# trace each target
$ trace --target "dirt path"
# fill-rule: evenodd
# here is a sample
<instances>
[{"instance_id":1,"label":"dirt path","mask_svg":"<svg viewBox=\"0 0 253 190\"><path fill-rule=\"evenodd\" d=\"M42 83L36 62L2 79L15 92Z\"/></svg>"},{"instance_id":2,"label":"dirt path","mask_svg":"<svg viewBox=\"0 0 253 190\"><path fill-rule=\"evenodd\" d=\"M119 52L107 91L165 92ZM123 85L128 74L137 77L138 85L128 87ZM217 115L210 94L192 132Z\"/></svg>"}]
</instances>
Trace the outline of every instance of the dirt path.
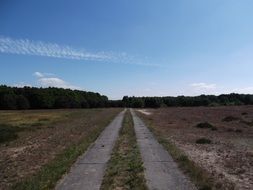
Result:
<instances>
[{"instance_id":1,"label":"dirt path","mask_svg":"<svg viewBox=\"0 0 253 190\"><path fill-rule=\"evenodd\" d=\"M122 122L125 112L125 110L119 114L101 134L92 146L88 149L84 155L79 158L70 171L59 183L56 187L56 190L69 190L67 189L76 190L96 190L100 189L100 188L107 163L110 158L111 153L116 140L118 136L119 131L122 126Z\"/></svg>"},{"instance_id":2,"label":"dirt path","mask_svg":"<svg viewBox=\"0 0 253 190\"><path fill-rule=\"evenodd\" d=\"M144 163L145 171L145 176L147 181L147 185L150 190L187 190L196 189L192 183L184 176L178 168L176 164L172 159L172 158L169 154L157 141L149 130L137 115L131 109L131 113L133 117L135 132L136 132L137 142L140 149L141 155Z\"/></svg>"}]
</instances>

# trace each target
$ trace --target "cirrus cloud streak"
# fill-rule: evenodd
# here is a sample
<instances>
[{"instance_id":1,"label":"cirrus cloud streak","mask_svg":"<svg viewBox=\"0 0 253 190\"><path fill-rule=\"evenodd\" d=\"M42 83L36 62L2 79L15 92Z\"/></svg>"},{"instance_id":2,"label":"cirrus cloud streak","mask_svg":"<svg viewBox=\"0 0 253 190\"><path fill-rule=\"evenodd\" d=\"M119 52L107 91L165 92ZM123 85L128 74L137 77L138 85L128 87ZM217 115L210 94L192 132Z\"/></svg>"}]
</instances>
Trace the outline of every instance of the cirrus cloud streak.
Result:
<instances>
[{"instance_id":1,"label":"cirrus cloud streak","mask_svg":"<svg viewBox=\"0 0 253 190\"><path fill-rule=\"evenodd\" d=\"M143 61L133 56L131 56L125 53L121 53L107 52L102 51L98 52L90 52L83 49L79 49L64 45L60 45L55 43L50 43L39 41L35 41L27 39L14 39L7 37L0 36L0 53L5 53L23 55L28 55L41 56L57 58L70 59L76 60L97 61L101 61L114 63L131 64L147 66L158 66L160 65L148 63L147 61Z\"/></svg>"}]
</instances>

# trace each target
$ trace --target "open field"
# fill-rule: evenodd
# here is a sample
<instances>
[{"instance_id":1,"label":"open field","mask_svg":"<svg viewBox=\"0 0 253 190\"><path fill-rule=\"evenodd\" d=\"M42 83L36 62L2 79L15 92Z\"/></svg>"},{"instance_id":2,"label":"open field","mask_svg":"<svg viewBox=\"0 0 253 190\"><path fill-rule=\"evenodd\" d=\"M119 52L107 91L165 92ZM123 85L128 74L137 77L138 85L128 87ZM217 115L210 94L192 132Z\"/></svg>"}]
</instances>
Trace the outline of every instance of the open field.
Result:
<instances>
[{"instance_id":1,"label":"open field","mask_svg":"<svg viewBox=\"0 0 253 190\"><path fill-rule=\"evenodd\" d=\"M121 109L88 109L66 110L40 110L18 111L0 111L0 126L1 134L6 134L1 137L0 150L1 154L0 159L0 189L7 189L11 187L18 189L34 189L34 186L46 189L52 188L61 175L67 171L78 156L84 152L87 148L96 138L104 128L116 115Z\"/></svg>"},{"instance_id":2,"label":"open field","mask_svg":"<svg viewBox=\"0 0 253 190\"><path fill-rule=\"evenodd\" d=\"M174 108L146 109L145 112L139 112L139 114L150 127L157 137L165 146L172 155L178 162L180 167L189 174L195 183L201 183L207 189L211 187L215 189L252 189L253 185L253 124L253 106L228 106L226 107L204 107Z\"/></svg>"}]
</instances>

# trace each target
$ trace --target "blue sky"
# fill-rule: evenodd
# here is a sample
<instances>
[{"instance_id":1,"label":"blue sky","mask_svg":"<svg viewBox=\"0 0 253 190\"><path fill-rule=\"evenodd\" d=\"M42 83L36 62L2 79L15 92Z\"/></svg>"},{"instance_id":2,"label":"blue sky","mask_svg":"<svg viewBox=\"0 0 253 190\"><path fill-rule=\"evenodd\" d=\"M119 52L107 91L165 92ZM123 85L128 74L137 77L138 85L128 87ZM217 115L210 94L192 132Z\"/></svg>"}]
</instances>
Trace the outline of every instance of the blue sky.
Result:
<instances>
[{"instance_id":1,"label":"blue sky","mask_svg":"<svg viewBox=\"0 0 253 190\"><path fill-rule=\"evenodd\" d=\"M82 0L45 0L41 1L25 0L0 0L0 83L15 86L53 86L99 92L113 99L120 99L125 95L146 96L185 95L216 94L236 92L241 93L253 93L253 79L252 75L253 65L253 1L249 0L173 0L110 0L104 1L94 0L90 1Z\"/></svg>"}]
</instances>

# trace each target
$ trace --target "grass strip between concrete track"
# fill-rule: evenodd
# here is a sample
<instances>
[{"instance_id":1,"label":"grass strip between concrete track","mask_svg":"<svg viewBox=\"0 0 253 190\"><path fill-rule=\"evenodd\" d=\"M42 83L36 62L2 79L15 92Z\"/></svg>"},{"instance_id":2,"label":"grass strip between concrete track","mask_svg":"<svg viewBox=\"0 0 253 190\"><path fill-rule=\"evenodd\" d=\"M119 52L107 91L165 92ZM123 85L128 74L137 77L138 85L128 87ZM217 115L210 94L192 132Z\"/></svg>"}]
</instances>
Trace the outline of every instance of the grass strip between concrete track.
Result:
<instances>
[{"instance_id":1,"label":"grass strip between concrete track","mask_svg":"<svg viewBox=\"0 0 253 190\"><path fill-rule=\"evenodd\" d=\"M116 115L112 115L109 119L103 121L97 124L90 134L77 145L75 144L66 149L60 154L56 156L54 160L47 164L43 166L39 172L33 176L23 181L19 182L12 187L12 189L17 190L37 190L54 189L55 186L57 182L62 176L64 174L69 171L69 170L78 157L84 153L92 142L94 142L107 125L112 121L115 116Z\"/></svg>"},{"instance_id":2,"label":"grass strip between concrete track","mask_svg":"<svg viewBox=\"0 0 253 190\"><path fill-rule=\"evenodd\" d=\"M200 190L223 189L218 185L220 184L214 185L215 184L209 176L210 174L206 171L197 165L187 157L188 156L173 143L171 142L155 129L154 124L150 121L148 120L140 114L138 114L143 120L144 121L146 125L155 136L160 144L162 144L165 148L171 155L172 157L177 163L180 169L187 175L188 175L192 182L196 185L199 190Z\"/></svg>"},{"instance_id":3,"label":"grass strip between concrete track","mask_svg":"<svg viewBox=\"0 0 253 190\"><path fill-rule=\"evenodd\" d=\"M106 172L102 183L101 190L121 189L126 190L126 189L137 190L147 190L144 174L144 170L142 161L140 153L138 148L135 134L134 129L132 117L128 109L125 115L123 122L123 126L120 131L118 140L117 140L110 160L108 163Z\"/></svg>"}]
</instances>

